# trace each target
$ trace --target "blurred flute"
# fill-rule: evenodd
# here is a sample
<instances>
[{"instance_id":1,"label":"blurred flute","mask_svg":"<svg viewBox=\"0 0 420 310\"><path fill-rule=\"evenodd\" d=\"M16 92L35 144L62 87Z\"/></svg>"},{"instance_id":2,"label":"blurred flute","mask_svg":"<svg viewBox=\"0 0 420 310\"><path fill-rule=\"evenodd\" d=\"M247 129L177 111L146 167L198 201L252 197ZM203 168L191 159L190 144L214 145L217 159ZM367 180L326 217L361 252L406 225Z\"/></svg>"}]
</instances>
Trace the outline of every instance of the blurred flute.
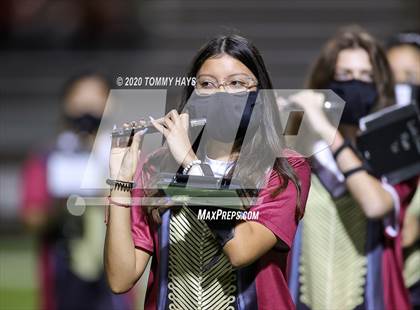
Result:
<instances>
[{"instance_id":1,"label":"blurred flute","mask_svg":"<svg viewBox=\"0 0 420 310\"><path fill-rule=\"evenodd\" d=\"M133 130L134 130L134 134L135 133L144 129L148 128L147 132L145 133L148 134L158 132L157 130L150 121L145 121L144 124L143 124L133 127L122 128L124 127L117 128L114 128L111 132L111 134L112 138L117 137L124 137L129 136L131 135ZM190 120L190 126L193 127L203 126L207 123L205 118L201 118L199 119L194 119Z\"/></svg>"}]
</instances>

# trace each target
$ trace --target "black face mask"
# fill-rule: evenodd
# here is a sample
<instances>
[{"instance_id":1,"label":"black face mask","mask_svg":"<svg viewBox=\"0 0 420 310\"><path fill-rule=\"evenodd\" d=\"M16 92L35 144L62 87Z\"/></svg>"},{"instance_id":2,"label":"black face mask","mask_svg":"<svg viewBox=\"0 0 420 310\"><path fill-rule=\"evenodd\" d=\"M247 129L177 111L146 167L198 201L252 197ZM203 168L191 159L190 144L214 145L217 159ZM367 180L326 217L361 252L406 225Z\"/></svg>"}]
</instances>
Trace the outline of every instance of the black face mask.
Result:
<instances>
[{"instance_id":1,"label":"black face mask","mask_svg":"<svg viewBox=\"0 0 420 310\"><path fill-rule=\"evenodd\" d=\"M332 90L345 101L345 105L341 120L341 123L353 125L358 125L360 119L370 113L377 100L378 96L375 84L361 81L359 80L351 80L347 81L332 81L327 88Z\"/></svg>"},{"instance_id":2,"label":"black face mask","mask_svg":"<svg viewBox=\"0 0 420 310\"><path fill-rule=\"evenodd\" d=\"M87 113L80 116L75 117L73 116L67 116L65 117L67 121L68 121L70 125L75 131L80 132L88 133L90 134L96 132L99 127L102 118L94 116L90 114Z\"/></svg>"},{"instance_id":3,"label":"black face mask","mask_svg":"<svg viewBox=\"0 0 420 310\"><path fill-rule=\"evenodd\" d=\"M218 141L228 143L240 140L244 138L246 133L250 134L254 134L258 128L262 115L262 104L257 100L258 92L253 91L239 94L232 94L224 92L218 92L212 95L206 96L200 96L193 92L188 103L188 109L191 119L196 118L206 118L206 124L205 129L207 132L208 137Z\"/></svg>"}]
</instances>

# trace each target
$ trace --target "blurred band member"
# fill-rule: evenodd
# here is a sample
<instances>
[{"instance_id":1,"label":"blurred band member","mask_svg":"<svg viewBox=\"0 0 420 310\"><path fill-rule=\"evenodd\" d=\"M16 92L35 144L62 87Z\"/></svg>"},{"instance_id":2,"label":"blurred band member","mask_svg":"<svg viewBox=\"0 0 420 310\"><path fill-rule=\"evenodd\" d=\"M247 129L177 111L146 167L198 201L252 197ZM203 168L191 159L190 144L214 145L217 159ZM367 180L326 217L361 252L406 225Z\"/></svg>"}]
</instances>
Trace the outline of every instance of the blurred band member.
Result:
<instances>
[{"instance_id":1,"label":"blurred band member","mask_svg":"<svg viewBox=\"0 0 420 310\"><path fill-rule=\"evenodd\" d=\"M308 89L331 89L346 102L337 134L321 110L325 98L309 91L298 94L292 99L303 108L314 129L323 140L335 135L332 145L319 146L323 151L315 153L313 161L314 172L305 217L294 248L295 257L290 284L298 309L409 309L408 293L404 285L402 271L401 230L406 209L416 187L417 179L392 186L372 176L365 168L354 146L359 119L373 111L394 104L393 78L384 51L373 37L361 28L354 26L340 30L324 47L309 76Z\"/></svg>"},{"instance_id":2,"label":"blurred band member","mask_svg":"<svg viewBox=\"0 0 420 310\"><path fill-rule=\"evenodd\" d=\"M71 194L78 194L85 170L109 92L108 81L103 77L95 73L85 73L75 77L66 84L63 96L63 128L50 148L30 156L24 165L22 182L23 188L22 218L27 227L39 237L39 243L40 309L46 310L57 309L128 309L127 296L113 296L107 285L103 270L102 251L104 229L103 222L103 212L100 207L88 206L84 209L68 210L67 199Z\"/></svg>"},{"instance_id":3,"label":"blurred band member","mask_svg":"<svg viewBox=\"0 0 420 310\"><path fill-rule=\"evenodd\" d=\"M387 54L396 82L396 87L395 87L397 103L403 105L415 101L415 104L419 104L420 86L420 34L415 32L403 32L391 39L388 46ZM408 209L405 219L402 234L402 241L404 249L404 276L405 282L410 291L410 296L413 307L420 307L420 190L417 189L415 196Z\"/></svg>"},{"instance_id":4,"label":"blurred band member","mask_svg":"<svg viewBox=\"0 0 420 310\"><path fill-rule=\"evenodd\" d=\"M401 105L407 104L415 101L419 104L420 86L420 34L415 32L408 32L404 33L401 33L395 36L389 43L387 53L388 60L392 69L396 83L395 87L396 99L397 103Z\"/></svg>"}]
</instances>

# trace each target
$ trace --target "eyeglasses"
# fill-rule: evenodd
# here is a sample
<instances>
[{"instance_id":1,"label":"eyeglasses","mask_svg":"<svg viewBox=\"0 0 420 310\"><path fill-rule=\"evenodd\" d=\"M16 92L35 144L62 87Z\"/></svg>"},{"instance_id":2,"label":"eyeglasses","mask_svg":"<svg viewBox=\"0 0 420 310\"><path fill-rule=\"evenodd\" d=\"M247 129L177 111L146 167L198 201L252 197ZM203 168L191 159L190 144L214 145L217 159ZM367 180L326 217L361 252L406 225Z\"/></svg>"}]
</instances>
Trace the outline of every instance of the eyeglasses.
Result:
<instances>
[{"instance_id":1,"label":"eyeglasses","mask_svg":"<svg viewBox=\"0 0 420 310\"><path fill-rule=\"evenodd\" d=\"M208 76L201 76L197 78L195 88L197 95L204 96L211 95L217 92L220 88L220 86L223 86L224 90L229 93L237 93L246 92L250 89L257 86L258 84L255 79L247 75L234 75L229 77L224 81L220 84L215 78Z\"/></svg>"}]
</instances>

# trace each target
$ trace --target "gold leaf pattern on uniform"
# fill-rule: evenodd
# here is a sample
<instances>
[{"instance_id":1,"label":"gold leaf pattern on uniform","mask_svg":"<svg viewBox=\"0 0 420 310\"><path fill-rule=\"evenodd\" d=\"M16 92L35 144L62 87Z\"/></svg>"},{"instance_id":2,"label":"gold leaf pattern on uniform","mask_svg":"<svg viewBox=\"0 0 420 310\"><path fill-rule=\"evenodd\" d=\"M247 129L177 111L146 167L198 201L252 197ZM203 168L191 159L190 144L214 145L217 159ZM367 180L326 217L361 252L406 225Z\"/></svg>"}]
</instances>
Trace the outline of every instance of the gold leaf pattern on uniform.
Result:
<instances>
[{"instance_id":1,"label":"gold leaf pattern on uniform","mask_svg":"<svg viewBox=\"0 0 420 310\"><path fill-rule=\"evenodd\" d=\"M313 175L312 182L303 222L301 255L299 269L300 273L301 293L300 300L313 310L320 309L353 309L364 302L364 294L365 278L367 270L367 259L365 253L367 226L367 220L363 212L350 195L346 195L339 199L333 200L329 194L324 188L317 177Z\"/></svg>"},{"instance_id":2,"label":"gold leaf pattern on uniform","mask_svg":"<svg viewBox=\"0 0 420 310\"><path fill-rule=\"evenodd\" d=\"M170 221L169 271L168 278L168 289L169 309L191 310L220 309L234 309L236 287L235 282L236 277L229 261L225 254L220 251L220 246L216 241L212 233L204 221L198 220L197 215L186 206L183 206L177 213L173 212ZM215 255L221 255L217 262L210 268L205 268Z\"/></svg>"}]
</instances>

